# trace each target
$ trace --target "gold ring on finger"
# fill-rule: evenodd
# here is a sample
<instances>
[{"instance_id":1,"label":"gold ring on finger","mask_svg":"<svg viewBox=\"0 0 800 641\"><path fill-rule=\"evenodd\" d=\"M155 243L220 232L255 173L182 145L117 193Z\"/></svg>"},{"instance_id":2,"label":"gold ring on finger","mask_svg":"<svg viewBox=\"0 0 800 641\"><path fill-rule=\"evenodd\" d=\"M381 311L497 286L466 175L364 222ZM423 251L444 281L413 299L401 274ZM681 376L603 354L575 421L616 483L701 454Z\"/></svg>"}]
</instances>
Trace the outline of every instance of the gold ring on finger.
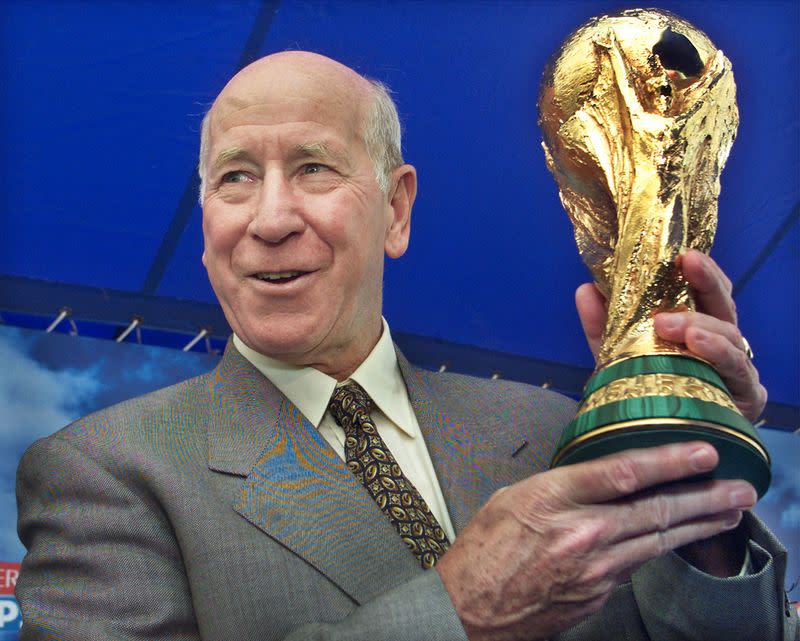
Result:
<instances>
[{"instance_id":1,"label":"gold ring on finger","mask_svg":"<svg viewBox=\"0 0 800 641\"><path fill-rule=\"evenodd\" d=\"M753 361L754 355L752 349L747 339L742 336L742 348L745 354L749 360Z\"/></svg>"}]
</instances>

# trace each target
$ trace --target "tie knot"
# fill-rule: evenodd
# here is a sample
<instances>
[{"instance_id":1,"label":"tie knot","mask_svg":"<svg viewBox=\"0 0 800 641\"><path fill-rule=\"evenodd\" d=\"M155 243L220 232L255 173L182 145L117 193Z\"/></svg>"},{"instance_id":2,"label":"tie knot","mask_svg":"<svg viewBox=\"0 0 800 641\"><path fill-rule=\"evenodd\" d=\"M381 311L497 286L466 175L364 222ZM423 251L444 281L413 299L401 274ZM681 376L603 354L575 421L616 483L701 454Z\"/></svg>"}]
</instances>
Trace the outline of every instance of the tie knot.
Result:
<instances>
[{"instance_id":1,"label":"tie knot","mask_svg":"<svg viewBox=\"0 0 800 641\"><path fill-rule=\"evenodd\" d=\"M345 385L336 388L329 404L329 410L338 424L344 429L346 434L369 418L372 402L370 398L363 388L354 381Z\"/></svg>"}]
</instances>

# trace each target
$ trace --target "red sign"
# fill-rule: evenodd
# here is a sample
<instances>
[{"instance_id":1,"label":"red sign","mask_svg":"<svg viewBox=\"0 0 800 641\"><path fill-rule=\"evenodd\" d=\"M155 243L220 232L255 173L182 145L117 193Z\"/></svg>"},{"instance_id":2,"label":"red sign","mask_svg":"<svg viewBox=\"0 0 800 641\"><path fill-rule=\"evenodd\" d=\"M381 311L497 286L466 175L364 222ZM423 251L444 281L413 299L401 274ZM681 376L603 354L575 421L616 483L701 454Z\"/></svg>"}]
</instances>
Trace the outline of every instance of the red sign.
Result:
<instances>
[{"instance_id":1,"label":"red sign","mask_svg":"<svg viewBox=\"0 0 800 641\"><path fill-rule=\"evenodd\" d=\"M20 563L0 562L0 596L10 595L13 596L16 583L20 568Z\"/></svg>"}]
</instances>

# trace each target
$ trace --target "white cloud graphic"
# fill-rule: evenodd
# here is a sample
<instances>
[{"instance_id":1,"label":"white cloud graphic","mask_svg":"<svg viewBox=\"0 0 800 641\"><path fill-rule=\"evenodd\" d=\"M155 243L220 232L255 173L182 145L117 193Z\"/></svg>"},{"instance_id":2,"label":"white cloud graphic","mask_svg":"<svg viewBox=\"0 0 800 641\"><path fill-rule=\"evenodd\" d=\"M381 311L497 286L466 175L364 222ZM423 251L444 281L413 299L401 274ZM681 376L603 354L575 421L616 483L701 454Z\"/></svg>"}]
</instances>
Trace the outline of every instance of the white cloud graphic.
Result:
<instances>
[{"instance_id":1,"label":"white cloud graphic","mask_svg":"<svg viewBox=\"0 0 800 641\"><path fill-rule=\"evenodd\" d=\"M33 345L21 332L5 331L0 335L0 442L0 542L0 561L18 561L25 551L16 535L16 500L14 490L14 480L17 463L24 450L36 439L51 434L80 416L83 408L102 387L92 369L52 371L29 355Z\"/></svg>"},{"instance_id":2,"label":"white cloud graphic","mask_svg":"<svg viewBox=\"0 0 800 641\"><path fill-rule=\"evenodd\" d=\"M82 406L94 396L102 387L92 370L73 370L51 371L28 355L28 343L22 336L11 333L0 335L0 390L0 405L3 409L0 424L0 439L6 444L18 445L22 442L31 443L37 438L52 433L80 416Z\"/></svg>"}]
</instances>

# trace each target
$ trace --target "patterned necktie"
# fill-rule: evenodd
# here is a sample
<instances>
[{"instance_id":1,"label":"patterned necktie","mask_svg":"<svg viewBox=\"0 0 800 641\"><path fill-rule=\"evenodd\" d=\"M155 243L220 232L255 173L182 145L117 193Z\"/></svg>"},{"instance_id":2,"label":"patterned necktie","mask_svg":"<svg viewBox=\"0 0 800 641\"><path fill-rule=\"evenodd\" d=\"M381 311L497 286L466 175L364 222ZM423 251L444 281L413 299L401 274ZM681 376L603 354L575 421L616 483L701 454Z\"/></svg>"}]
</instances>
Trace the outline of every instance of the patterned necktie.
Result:
<instances>
[{"instance_id":1,"label":"patterned necktie","mask_svg":"<svg viewBox=\"0 0 800 641\"><path fill-rule=\"evenodd\" d=\"M332 415L345 432L345 457L348 467L360 480L383 512L396 527L402 539L409 547L425 569L433 567L442 554L448 549L449 543L443 530L423 498L410 480L405 477L395 459L379 434L369 414L372 403L365 391L357 383L349 383L336 389L329 406Z\"/></svg>"}]
</instances>

